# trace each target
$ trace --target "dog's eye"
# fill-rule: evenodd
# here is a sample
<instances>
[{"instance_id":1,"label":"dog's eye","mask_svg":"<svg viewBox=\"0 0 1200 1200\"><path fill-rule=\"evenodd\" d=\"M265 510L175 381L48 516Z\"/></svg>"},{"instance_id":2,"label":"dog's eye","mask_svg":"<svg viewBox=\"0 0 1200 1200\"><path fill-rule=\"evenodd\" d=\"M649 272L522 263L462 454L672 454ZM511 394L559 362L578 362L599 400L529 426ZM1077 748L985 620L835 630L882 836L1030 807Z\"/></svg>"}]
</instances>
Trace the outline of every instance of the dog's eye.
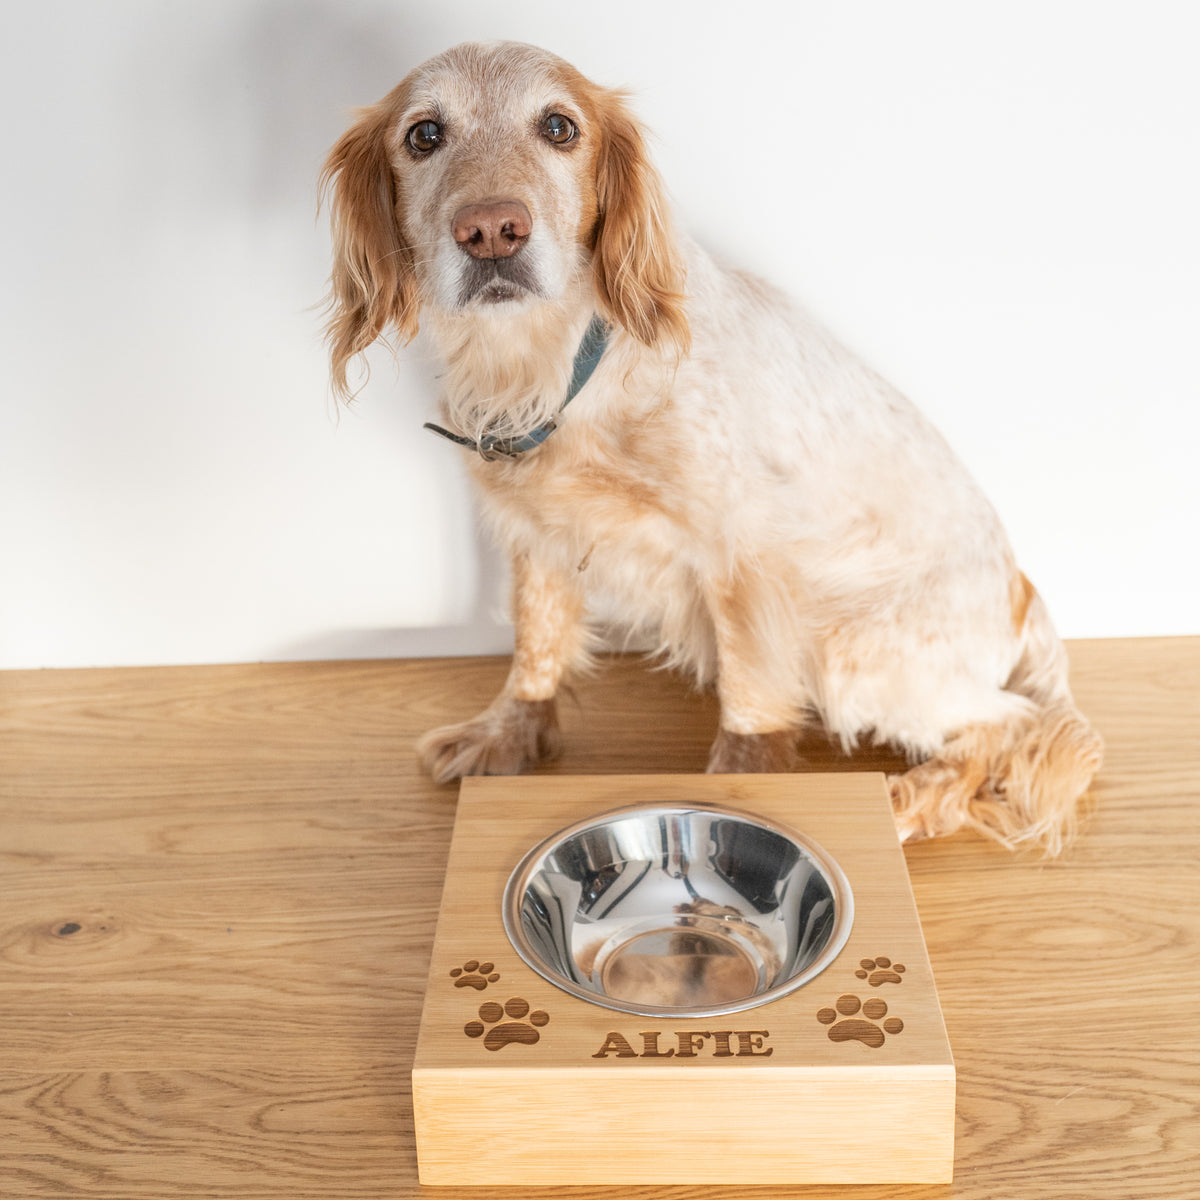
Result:
<instances>
[{"instance_id":1,"label":"dog's eye","mask_svg":"<svg viewBox=\"0 0 1200 1200\"><path fill-rule=\"evenodd\" d=\"M551 114L542 121L542 134L550 141L557 144L564 144L573 141L577 134L576 126L570 119L560 114Z\"/></svg>"},{"instance_id":2,"label":"dog's eye","mask_svg":"<svg viewBox=\"0 0 1200 1200\"><path fill-rule=\"evenodd\" d=\"M437 122L430 120L425 120L414 125L407 135L407 142L411 149L420 154L425 154L433 150L441 143L443 136L442 128Z\"/></svg>"}]
</instances>

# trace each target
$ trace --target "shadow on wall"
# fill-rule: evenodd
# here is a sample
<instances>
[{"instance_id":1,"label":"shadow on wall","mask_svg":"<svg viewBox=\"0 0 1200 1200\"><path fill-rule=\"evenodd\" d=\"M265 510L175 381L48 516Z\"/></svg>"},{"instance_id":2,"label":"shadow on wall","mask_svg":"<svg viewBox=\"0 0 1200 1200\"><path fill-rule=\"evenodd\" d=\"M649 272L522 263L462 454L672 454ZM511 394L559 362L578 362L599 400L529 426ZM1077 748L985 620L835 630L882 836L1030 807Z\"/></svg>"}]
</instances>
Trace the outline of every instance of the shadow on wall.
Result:
<instances>
[{"instance_id":1,"label":"shadow on wall","mask_svg":"<svg viewBox=\"0 0 1200 1200\"><path fill-rule=\"evenodd\" d=\"M411 4L275 2L254 6L254 23L248 23L242 51L242 84L254 91L256 120L255 192L260 201L275 202L315 192L316 172L330 147L348 124L353 109L374 103L395 86L408 70L450 41L459 40L447 15L444 34L427 6Z\"/></svg>"},{"instance_id":2,"label":"shadow on wall","mask_svg":"<svg viewBox=\"0 0 1200 1200\"><path fill-rule=\"evenodd\" d=\"M473 545L465 546L462 552L473 556L478 566L474 605L461 624L416 628L383 628L329 631L286 644L273 656L277 661L475 656L480 655L510 655L513 648L513 631L505 616L508 572L503 556L489 541L485 533L477 529Z\"/></svg>"},{"instance_id":3,"label":"shadow on wall","mask_svg":"<svg viewBox=\"0 0 1200 1200\"><path fill-rule=\"evenodd\" d=\"M350 2L336 5L277 0L253 8L254 17L244 25L242 45L232 48L229 60L213 66L225 77L228 102L251 117L251 159L244 182L254 209L269 212L296 204L298 196L315 211L317 176L328 150L349 124L353 109L373 103L389 91L410 68L462 37L451 11L440 17L423 5ZM507 565L475 523L472 537L446 550L445 572L473 589L474 598L458 624L424 628L339 629L313 635L280 648L278 657L305 659L443 656L511 653L512 632L507 620ZM361 404L372 403L372 420L398 448L397 469L403 469L402 453L414 444L445 457L438 488L463 487L462 472L442 444L420 429L420 422L432 412L436 386L434 368L425 349L416 345L400 352L403 378L413 385L399 403L389 403L387 384L392 371L377 370L375 390L367 389ZM430 495L429 509L434 511L446 496ZM420 577L422 564L414 564L413 576ZM385 357L376 351L371 357L380 364ZM323 320L314 310L314 329Z\"/></svg>"}]
</instances>

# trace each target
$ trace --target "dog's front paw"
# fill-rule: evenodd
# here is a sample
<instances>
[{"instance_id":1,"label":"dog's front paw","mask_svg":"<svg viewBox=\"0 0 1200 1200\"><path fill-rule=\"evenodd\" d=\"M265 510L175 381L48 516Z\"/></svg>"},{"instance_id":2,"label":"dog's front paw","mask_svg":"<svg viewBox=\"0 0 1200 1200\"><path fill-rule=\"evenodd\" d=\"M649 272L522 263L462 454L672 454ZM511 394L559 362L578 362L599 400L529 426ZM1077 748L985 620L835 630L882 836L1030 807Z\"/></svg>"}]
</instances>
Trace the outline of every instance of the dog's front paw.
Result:
<instances>
[{"instance_id":1,"label":"dog's front paw","mask_svg":"<svg viewBox=\"0 0 1200 1200\"><path fill-rule=\"evenodd\" d=\"M562 749L555 700L524 701L502 696L493 705L471 721L435 729L423 737L416 747L422 762L436 783L444 783L469 775L511 775L558 756Z\"/></svg>"},{"instance_id":2,"label":"dog's front paw","mask_svg":"<svg viewBox=\"0 0 1200 1200\"><path fill-rule=\"evenodd\" d=\"M789 729L760 734L738 734L721 728L712 746L707 769L707 773L783 773L795 770L799 763L796 746L798 733Z\"/></svg>"}]
</instances>

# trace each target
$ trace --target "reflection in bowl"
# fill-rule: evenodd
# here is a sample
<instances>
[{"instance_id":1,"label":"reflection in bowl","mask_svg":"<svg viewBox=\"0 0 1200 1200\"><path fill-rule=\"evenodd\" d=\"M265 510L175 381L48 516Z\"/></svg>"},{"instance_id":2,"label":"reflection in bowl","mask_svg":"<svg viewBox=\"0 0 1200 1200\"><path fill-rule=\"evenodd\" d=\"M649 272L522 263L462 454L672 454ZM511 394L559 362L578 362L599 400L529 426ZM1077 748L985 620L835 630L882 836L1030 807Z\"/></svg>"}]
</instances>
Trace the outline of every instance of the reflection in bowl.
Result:
<instances>
[{"instance_id":1,"label":"reflection in bowl","mask_svg":"<svg viewBox=\"0 0 1200 1200\"><path fill-rule=\"evenodd\" d=\"M535 847L516 868L505 891L503 918L507 933L521 957L543 977L569 993L602 1006L643 1015L705 1016L738 1011L767 1003L803 985L831 963L847 940L853 918L853 897L839 866L812 840L763 818L716 807L630 807L577 823Z\"/></svg>"}]
</instances>

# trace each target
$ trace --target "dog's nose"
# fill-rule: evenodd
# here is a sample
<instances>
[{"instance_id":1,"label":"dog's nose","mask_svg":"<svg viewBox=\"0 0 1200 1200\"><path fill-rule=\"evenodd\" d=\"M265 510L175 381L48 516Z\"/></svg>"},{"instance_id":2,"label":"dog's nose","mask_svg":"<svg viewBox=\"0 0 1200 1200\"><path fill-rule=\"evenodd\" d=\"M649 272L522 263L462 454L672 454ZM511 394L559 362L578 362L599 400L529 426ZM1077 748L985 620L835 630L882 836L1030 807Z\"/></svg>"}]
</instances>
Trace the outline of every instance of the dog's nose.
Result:
<instances>
[{"instance_id":1,"label":"dog's nose","mask_svg":"<svg viewBox=\"0 0 1200 1200\"><path fill-rule=\"evenodd\" d=\"M513 256L528 240L532 227L532 217L523 202L512 200L499 200L463 206L453 217L452 228L454 239L468 254L478 259L492 259Z\"/></svg>"}]
</instances>

